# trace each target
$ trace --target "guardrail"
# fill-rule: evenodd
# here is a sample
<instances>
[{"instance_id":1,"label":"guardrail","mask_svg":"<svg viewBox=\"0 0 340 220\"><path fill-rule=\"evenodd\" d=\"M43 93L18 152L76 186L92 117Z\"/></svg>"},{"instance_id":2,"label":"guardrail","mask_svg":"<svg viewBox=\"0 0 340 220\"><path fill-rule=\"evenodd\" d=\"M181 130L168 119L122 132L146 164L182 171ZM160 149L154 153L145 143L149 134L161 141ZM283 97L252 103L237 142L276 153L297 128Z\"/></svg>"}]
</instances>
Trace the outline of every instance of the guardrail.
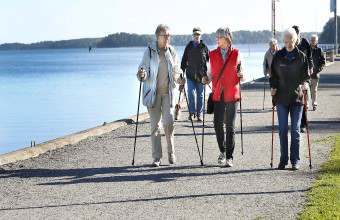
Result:
<instances>
[{"instance_id":1,"label":"guardrail","mask_svg":"<svg viewBox=\"0 0 340 220\"><path fill-rule=\"evenodd\" d=\"M335 45L333 44L318 44L318 45L324 52L328 52L332 50L335 50Z\"/></svg>"}]
</instances>

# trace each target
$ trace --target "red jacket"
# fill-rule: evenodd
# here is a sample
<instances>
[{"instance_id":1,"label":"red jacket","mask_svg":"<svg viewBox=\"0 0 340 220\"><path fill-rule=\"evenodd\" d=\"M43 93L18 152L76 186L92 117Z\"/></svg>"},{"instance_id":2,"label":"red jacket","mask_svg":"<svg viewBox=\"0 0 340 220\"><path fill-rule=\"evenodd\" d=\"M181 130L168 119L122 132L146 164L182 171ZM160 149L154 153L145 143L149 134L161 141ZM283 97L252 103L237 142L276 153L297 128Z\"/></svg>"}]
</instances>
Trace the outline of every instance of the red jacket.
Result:
<instances>
[{"instance_id":1,"label":"red jacket","mask_svg":"<svg viewBox=\"0 0 340 220\"><path fill-rule=\"evenodd\" d=\"M220 101L221 86L223 85L224 97L224 102L229 102L236 101L240 99L239 92L239 79L237 75L237 61L239 50L231 48L228 51L226 61L230 55L231 51L233 51L221 77L216 86L216 82L223 67L224 63L220 50L220 47L216 49L209 53L212 75L213 80L212 85L213 86L212 91L214 91L213 97L213 101Z\"/></svg>"}]
</instances>

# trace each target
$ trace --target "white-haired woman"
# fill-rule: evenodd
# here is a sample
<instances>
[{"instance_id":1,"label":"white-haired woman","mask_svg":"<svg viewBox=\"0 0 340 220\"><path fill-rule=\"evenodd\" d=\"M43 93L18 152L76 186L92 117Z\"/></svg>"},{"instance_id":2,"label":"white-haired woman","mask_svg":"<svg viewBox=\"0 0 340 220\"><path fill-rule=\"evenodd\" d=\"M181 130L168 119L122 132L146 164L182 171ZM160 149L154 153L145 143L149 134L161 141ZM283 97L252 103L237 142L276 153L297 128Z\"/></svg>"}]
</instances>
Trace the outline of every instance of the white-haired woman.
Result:
<instances>
[{"instance_id":1,"label":"white-haired woman","mask_svg":"<svg viewBox=\"0 0 340 220\"><path fill-rule=\"evenodd\" d=\"M278 50L278 46L277 41L276 39L271 39L269 43L269 48L265 54L263 64L263 68L264 76L267 77L271 77L271 65L274 55Z\"/></svg>"},{"instance_id":2,"label":"white-haired woman","mask_svg":"<svg viewBox=\"0 0 340 220\"><path fill-rule=\"evenodd\" d=\"M241 98L239 95L239 79L244 77L243 64L241 61L241 55L238 49L233 48L232 41L232 35L228 27L221 27L216 32L218 48L210 52L209 56L210 58L210 63L208 63L208 77L203 77L202 83L206 84L212 81L212 85L214 106L214 126L217 140L220 152L220 156L218 158L218 163L223 164L225 163L227 167L233 166L232 162L235 143L235 120L238 106L238 102ZM225 121L226 127L226 133L224 136L223 122Z\"/></svg>"},{"instance_id":3,"label":"white-haired woman","mask_svg":"<svg viewBox=\"0 0 340 220\"><path fill-rule=\"evenodd\" d=\"M152 152L153 161L152 165L157 167L160 166L160 161L162 157L162 151L160 130L161 118L162 120L167 143L168 153L168 159L170 164L174 164L176 160L174 152L174 137L173 126L174 122L173 115L174 110L176 93L176 83L184 85L185 83L185 79L181 77L182 71L179 66L178 59L175 49L169 45L170 35L170 28L164 24L159 24L155 33L157 41L148 47L145 52L137 74L138 79L143 82L143 92L142 96L143 104L147 107L150 117L151 132Z\"/></svg>"},{"instance_id":4,"label":"white-haired woman","mask_svg":"<svg viewBox=\"0 0 340 220\"><path fill-rule=\"evenodd\" d=\"M300 142L300 127L304 101L303 100L304 92L309 88L310 80L308 69L308 60L305 54L296 48L297 34L293 28L290 28L284 31L284 43L285 47L277 52L274 56L271 67L272 76L270 78L271 94L277 107L277 112L279 124L280 148L281 155L278 169L285 169L285 167L288 163L289 158L288 153L288 116L290 113L291 123L291 135L290 158L293 170L299 169L299 164L300 160L299 156Z\"/></svg>"}]
</instances>

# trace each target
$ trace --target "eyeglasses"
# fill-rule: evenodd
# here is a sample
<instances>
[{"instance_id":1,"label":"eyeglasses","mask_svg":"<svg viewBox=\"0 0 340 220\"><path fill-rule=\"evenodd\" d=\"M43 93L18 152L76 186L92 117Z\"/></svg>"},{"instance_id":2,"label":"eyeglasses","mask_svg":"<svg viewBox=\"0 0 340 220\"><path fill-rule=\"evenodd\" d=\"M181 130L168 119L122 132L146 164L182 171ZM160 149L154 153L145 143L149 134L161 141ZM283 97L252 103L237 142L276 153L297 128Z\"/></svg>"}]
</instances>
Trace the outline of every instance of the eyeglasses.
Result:
<instances>
[{"instance_id":1,"label":"eyeglasses","mask_svg":"<svg viewBox=\"0 0 340 220\"><path fill-rule=\"evenodd\" d=\"M170 38L172 36L170 35L160 35L158 36L163 36L165 38Z\"/></svg>"}]
</instances>

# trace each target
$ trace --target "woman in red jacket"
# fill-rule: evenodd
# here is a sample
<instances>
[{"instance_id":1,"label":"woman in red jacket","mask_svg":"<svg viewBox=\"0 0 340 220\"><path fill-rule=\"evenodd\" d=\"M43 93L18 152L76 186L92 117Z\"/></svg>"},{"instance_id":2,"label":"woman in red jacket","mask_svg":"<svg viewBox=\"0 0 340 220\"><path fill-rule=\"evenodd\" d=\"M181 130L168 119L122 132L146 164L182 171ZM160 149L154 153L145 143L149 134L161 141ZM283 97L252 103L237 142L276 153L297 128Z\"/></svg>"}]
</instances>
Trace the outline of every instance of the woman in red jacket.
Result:
<instances>
[{"instance_id":1,"label":"woman in red jacket","mask_svg":"<svg viewBox=\"0 0 340 220\"><path fill-rule=\"evenodd\" d=\"M218 163L223 164L225 163L227 167L232 167L233 152L235 145L235 121L238 105L238 101L240 100L239 91L239 79L244 79L243 68L240 52L232 46L232 35L228 27L222 27L217 30L216 33L218 48L209 53L210 63L208 63L208 76L203 78L202 81L205 84L209 84L212 80L212 86L214 106L214 126L217 140L220 151L220 155L218 158ZM226 127L226 133L224 136L223 121L225 121ZM223 68L225 64L225 68Z\"/></svg>"}]
</instances>

